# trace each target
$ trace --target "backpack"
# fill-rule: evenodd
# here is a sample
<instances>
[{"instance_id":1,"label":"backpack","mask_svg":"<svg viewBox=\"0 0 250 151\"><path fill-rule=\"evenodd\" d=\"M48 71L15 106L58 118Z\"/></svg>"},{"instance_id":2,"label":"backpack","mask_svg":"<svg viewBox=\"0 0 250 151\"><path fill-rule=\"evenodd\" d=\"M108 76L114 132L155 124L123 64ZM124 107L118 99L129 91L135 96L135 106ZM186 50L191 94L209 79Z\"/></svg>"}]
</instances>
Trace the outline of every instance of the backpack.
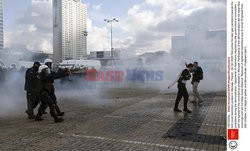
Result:
<instances>
[{"instance_id":1,"label":"backpack","mask_svg":"<svg viewBox=\"0 0 250 151\"><path fill-rule=\"evenodd\" d=\"M199 80L203 80L203 71L201 67L198 67L197 70L197 74L199 78Z\"/></svg>"}]
</instances>

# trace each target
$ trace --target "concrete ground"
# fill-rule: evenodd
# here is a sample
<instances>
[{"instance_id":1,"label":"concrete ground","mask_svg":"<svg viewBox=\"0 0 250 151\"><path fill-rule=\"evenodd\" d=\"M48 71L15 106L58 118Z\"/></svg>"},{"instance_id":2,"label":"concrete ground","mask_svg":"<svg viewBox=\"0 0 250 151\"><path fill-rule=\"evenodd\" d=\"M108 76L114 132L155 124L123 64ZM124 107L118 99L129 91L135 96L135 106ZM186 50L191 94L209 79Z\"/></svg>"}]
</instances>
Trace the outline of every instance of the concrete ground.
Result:
<instances>
[{"instance_id":1,"label":"concrete ground","mask_svg":"<svg viewBox=\"0 0 250 151\"><path fill-rule=\"evenodd\" d=\"M52 118L48 115L44 115L44 121L38 122L27 119L23 109L11 116L0 118L0 151L13 150L39 150L43 151L47 150L52 151L73 150L96 151L118 151L122 150L133 151L141 151L148 150L163 151L167 150L172 151L183 150L226 151L226 144L224 139L226 128L226 97L224 93L214 93L204 94L204 103L201 105L194 105L189 103L189 108L193 111L191 114L179 113L173 113L173 107L175 98L175 94L162 94L152 91L125 89L120 90L109 90L97 97L99 101L93 100L96 98L90 94L84 94L81 99L59 98L61 108L66 112L64 123L54 124ZM181 100L180 109L183 105Z\"/></svg>"}]
</instances>

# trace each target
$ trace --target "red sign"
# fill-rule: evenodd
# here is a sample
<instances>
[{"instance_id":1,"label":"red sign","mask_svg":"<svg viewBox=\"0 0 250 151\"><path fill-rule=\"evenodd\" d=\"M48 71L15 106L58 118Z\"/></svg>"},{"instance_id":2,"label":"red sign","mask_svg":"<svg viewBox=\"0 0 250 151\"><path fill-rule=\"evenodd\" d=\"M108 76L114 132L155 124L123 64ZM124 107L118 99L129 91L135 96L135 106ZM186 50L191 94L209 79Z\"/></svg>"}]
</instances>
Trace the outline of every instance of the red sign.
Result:
<instances>
[{"instance_id":1,"label":"red sign","mask_svg":"<svg viewBox=\"0 0 250 151\"><path fill-rule=\"evenodd\" d=\"M228 140L238 140L239 138L239 130L237 129L228 129Z\"/></svg>"}]
</instances>

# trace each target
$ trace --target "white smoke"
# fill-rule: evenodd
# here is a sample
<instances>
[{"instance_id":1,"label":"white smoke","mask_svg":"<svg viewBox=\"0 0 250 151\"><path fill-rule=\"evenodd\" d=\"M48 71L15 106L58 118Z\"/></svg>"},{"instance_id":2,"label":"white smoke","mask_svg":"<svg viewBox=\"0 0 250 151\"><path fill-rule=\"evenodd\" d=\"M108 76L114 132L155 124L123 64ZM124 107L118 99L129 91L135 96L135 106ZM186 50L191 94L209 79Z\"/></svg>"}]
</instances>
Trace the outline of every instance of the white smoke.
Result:
<instances>
[{"instance_id":1,"label":"white smoke","mask_svg":"<svg viewBox=\"0 0 250 151\"><path fill-rule=\"evenodd\" d=\"M87 105L102 106L107 104L112 105L112 102L102 97L109 89L145 89L156 90L159 92L176 93L176 87L169 90L167 88L176 78L179 73L185 68L185 62L189 63L194 61L198 61L204 72L204 78L201 82L199 88L200 92L225 91L226 77L226 49L216 44L217 38L213 38L205 41L195 36L185 38L201 45L194 45L178 44L184 48L179 50L171 50L171 36L180 35L184 35L186 28L190 25L195 24L206 31L209 29L226 29L226 4L220 0L193 0L189 1L169 0L146 0L140 4L136 5L129 9L126 17L121 19L120 27L114 26L115 30L120 29L125 38L120 38L116 35L114 41L115 46L122 46L124 48L114 66L106 67L100 70L112 70L125 71L124 82L87 82L85 77L76 78L71 81L56 80L56 93L58 96L58 101L64 100L69 101L81 101ZM51 51L52 33L52 11L51 3L43 3L44 1L33 0L32 5L27 11L24 17L18 20L18 23L23 25L25 29L7 33L7 46L12 47L18 47L30 49L39 49ZM0 116L7 115L13 111L18 110L24 112L26 105L25 91L23 90L24 84L24 73L20 74L18 72L8 75L4 81L0 81L1 85L0 96L1 103L0 108ZM91 45L89 48L96 50L109 48L109 31L107 27L96 27L90 23L91 34L89 41ZM138 81L126 81L126 69L134 69L150 71L163 70L163 81L150 81L146 82ZM166 53L161 53L138 55L147 52L156 52L163 51ZM189 91L192 91L190 81L187 84Z\"/></svg>"},{"instance_id":2,"label":"white smoke","mask_svg":"<svg viewBox=\"0 0 250 151\"><path fill-rule=\"evenodd\" d=\"M2 73L1 71L0 92L0 98L1 102L0 109L0 117L5 116L7 116L13 113L13 112L20 111L20 109L23 109L22 113L26 112L25 111L24 109L26 108L26 95L24 89L24 72L20 72L15 70L11 70L13 71L9 71Z\"/></svg>"}]
</instances>

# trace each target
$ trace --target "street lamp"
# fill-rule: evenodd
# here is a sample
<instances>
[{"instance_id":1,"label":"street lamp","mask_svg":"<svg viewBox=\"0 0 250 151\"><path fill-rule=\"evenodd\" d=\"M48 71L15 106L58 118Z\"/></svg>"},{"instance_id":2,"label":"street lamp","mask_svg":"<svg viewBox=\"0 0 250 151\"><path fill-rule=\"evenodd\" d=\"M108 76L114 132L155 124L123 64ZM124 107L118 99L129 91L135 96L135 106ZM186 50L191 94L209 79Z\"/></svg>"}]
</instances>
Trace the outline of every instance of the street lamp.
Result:
<instances>
[{"instance_id":1,"label":"street lamp","mask_svg":"<svg viewBox=\"0 0 250 151\"><path fill-rule=\"evenodd\" d=\"M111 56L113 59L114 56L114 54L113 49L114 51L113 44L113 28L112 30L113 27L112 26L113 22L117 22L119 21L115 18L111 19L104 19L105 22L110 23L111 33Z\"/></svg>"}]
</instances>

